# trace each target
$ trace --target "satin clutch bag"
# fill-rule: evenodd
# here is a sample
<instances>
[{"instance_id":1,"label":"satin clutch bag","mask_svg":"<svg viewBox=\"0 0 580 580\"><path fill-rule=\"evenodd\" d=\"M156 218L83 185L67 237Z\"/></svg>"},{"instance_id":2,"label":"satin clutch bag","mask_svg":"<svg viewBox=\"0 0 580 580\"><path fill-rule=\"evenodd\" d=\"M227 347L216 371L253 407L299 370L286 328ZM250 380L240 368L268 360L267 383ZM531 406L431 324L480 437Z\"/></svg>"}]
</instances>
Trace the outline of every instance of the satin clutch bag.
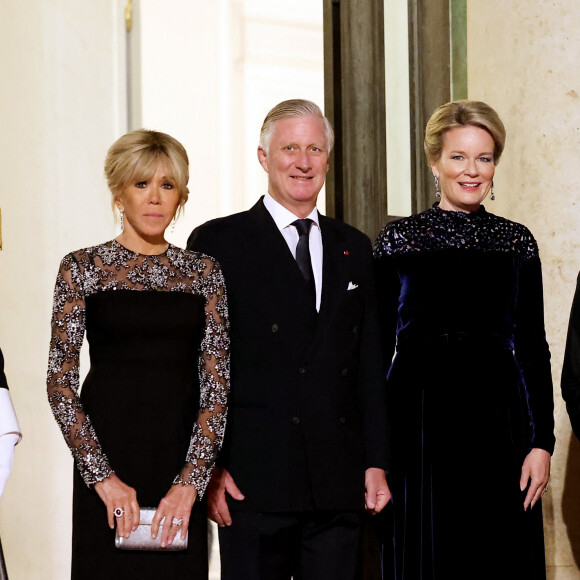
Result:
<instances>
[{"instance_id":1,"label":"satin clutch bag","mask_svg":"<svg viewBox=\"0 0 580 580\"><path fill-rule=\"evenodd\" d=\"M149 508L145 507L140 509L140 522L138 528L130 534L129 538L119 537L117 530L115 541L115 547L124 550L166 551L181 551L186 549L188 545L188 532L183 540L181 537L181 531L179 531L174 539L172 544L162 548L160 543L162 527L160 526L159 532L156 539L151 538L151 526L153 517L157 508Z\"/></svg>"}]
</instances>

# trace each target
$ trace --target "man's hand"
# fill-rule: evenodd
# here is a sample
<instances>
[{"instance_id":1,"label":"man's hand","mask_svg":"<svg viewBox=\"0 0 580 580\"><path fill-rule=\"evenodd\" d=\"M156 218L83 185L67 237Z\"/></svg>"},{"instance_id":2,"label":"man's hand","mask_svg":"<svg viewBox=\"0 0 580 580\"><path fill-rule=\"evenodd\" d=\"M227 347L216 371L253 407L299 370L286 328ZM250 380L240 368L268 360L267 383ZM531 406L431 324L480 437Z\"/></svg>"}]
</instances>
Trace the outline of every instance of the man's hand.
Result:
<instances>
[{"instance_id":1,"label":"man's hand","mask_svg":"<svg viewBox=\"0 0 580 580\"><path fill-rule=\"evenodd\" d=\"M391 498L391 494L387 484L385 471L379 468L368 468L365 473L365 484L366 490L365 494L366 510L372 515L379 513L387 505Z\"/></svg>"},{"instance_id":2,"label":"man's hand","mask_svg":"<svg viewBox=\"0 0 580 580\"><path fill-rule=\"evenodd\" d=\"M226 500L226 492L234 499L240 501L246 498L237 487L233 479L227 470L216 466L213 471L208 487L208 517L213 521L222 527L231 525L232 521Z\"/></svg>"}]
</instances>

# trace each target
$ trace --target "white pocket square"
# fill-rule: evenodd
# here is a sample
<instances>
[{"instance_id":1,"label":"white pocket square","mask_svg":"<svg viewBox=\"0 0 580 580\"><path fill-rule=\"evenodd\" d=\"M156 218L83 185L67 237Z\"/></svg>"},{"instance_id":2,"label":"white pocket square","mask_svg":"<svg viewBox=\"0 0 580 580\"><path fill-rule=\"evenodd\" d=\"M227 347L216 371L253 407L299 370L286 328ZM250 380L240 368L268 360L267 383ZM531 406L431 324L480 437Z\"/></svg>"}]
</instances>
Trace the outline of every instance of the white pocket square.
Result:
<instances>
[{"instance_id":1,"label":"white pocket square","mask_svg":"<svg viewBox=\"0 0 580 580\"><path fill-rule=\"evenodd\" d=\"M349 282L348 286L347 291L353 290L358 288L358 285L353 283L354 282Z\"/></svg>"}]
</instances>

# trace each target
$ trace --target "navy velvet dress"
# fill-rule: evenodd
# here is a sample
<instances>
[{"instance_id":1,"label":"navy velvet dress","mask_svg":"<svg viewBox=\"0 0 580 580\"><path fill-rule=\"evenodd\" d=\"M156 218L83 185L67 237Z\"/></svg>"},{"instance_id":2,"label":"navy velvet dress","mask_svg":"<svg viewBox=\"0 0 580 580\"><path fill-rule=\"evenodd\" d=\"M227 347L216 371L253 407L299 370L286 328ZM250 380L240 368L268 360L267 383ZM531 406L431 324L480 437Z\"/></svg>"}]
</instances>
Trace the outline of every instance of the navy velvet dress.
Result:
<instances>
[{"instance_id":1,"label":"navy velvet dress","mask_svg":"<svg viewBox=\"0 0 580 580\"><path fill-rule=\"evenodd\" d=\"M542 276L536 241L525 227L487 212L483 206L475 213L445 211L436 206L422 213L389 223L379 235L374 249L385 360L390 364L387 381L391 424L392 470L389 476L395 515L395 564L397 580L446 580L458 578L545 578L545 568L541 503L524 513L524 494L519 487L522 462L533 447L553 452L554 444L553 397L549 350L544 331Z\"/></svg>"}]
</instances>

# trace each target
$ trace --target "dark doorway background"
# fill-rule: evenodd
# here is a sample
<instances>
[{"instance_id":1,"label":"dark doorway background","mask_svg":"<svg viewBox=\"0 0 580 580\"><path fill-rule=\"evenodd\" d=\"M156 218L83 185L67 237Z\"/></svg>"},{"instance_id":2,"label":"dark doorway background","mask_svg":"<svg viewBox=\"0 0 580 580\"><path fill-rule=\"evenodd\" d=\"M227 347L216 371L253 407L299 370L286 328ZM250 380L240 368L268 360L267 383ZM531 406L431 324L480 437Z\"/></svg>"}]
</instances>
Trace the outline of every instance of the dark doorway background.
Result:
<instances>
[{"instance_id":1,"label":"dark doorway background","mask_svg":"<svg viewBox=\"0 0 580 580\"><path fill-rule=\"evenodd\" d=\"M389 214L387 198L387 170L385 88L387 81L385 67L384 34L385 0L324 0L325 104L326 113L336 131L336 146L326 185L327 213L362 230L373 239L388 220L398 217ZM466 0L408 0L410 132L411 136L411 207L413 213L427 209L433 202L432 176L423 155L423 135L426 122L436 107L454 98L467 98L466 61L466 31L465 22Z\"/></svg>"}]
</instances>

